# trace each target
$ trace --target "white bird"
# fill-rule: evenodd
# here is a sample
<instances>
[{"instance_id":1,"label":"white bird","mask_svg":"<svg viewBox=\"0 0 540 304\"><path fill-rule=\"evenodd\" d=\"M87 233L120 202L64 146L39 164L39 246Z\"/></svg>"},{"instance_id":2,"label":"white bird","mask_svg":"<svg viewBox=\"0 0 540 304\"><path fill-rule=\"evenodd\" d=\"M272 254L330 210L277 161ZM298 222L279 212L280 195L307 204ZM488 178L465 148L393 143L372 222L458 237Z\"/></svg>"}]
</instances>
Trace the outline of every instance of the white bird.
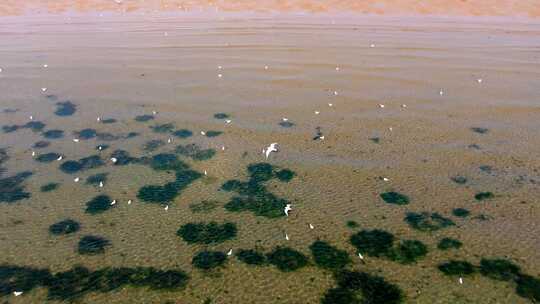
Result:
<instances>
[{"instance_id":1,"label":"white bird","mask_svg":"<svg viewBox=\"0 0 540 304\"><path fill-rule=\"evenodd\" d=\"M407 105L406 104L402 104L401 107L403 108L407 108Z\"/></svg>"},{"instance_id":2,"label":"white bird","mask_svg":"<svg viewBox=\"0 0 540 304\"><path fill-rule=\"evenodd\" d=\"M206 170L204 170L204 175L207 176L208 175Z\"/></svg>"},{"instance_id":3,"label":"white bird","mask_svg":"<svg viewBox=\"0 0 540 304\"><path fill-rule=\"evenodd\" d=\"M78 143L80 140L78 138L74 138L73 141L74 142Z\"/></svg>"},{"instance_id":4,"label":"white bird","mask_svg":"<svg viewBox=\"0 0 540 304\"><path fill-rule=\"evenodd\" d=\"M375 47L375 44L371 44L370 47L373 48Z\"/></svg>"},{"instance_id":5,"label":"white bird","mask_svg":"<svg viewBox=\"0 0 540 304\"><path fill-rule=\"evenodd\" d=\"M338 92L336 91L334 91L334 95L337 96L338 94Z\"/></svg>"},{"instance_id":6,"label":"white bird","mask_svg":"<svg viewBox=\"0 0 540 304\"><path fill-rule=\"evenodd\" d=\"M227 253L228 256L231 256L233 252L233 251L231 248Z\"/></svg>"},{"instance_id":7,"label":"white bird","mask_svg":"<svg viewBox=\"0 0 540 304\"><path fill-rule=\"evenodd\" d=\"M77 182L75 183L79 182L80 178L78 177L77 176L74 180L74 182Z\"/></svg>"},{"instance_id":8,"label":"white bird","mask_svg":"<svg viewBox=\"0 0 540 304\"><path fill-rule=\"evenodd\" d=\"M32 151L31 155L34 156L36 155L36 152L34 151Z\"/></svg>"},{"instance_id":9,"label":"white bird","mask_svg":"<svg viewBox=\"0 0 540 304\"><path fill-rule=\"evenodd\" d=\"M171 143L172 142L172 138L168 138L167 143Z\"/></svg>"},{"instance_id":10,"label":"white bird","mask_svg":"<svg viewBox=\"0 0 540 304\"><path fill-rule=\"evenodd\" d=\"M117 161L117 159L113 157L112 156L111 161L112 163L116 163Z\"/></svg>"},{"instance_id":11,"label":"white bird","mask_svg":"<svg viewBox=\"0 0 540 304\"><path fill-rule=\"evenodd\" d=\"M63 157L61 154L57 159L57 161L61 161L63 158Z\"/></svg>"},{"instance_id":12,"label":"white bird","mask_svg":"<svg viewBox=\"0 0 540 304\"><path fill-rule=\"evenodd\" d=\"M133 202L132 201L131 199L127 201L128 206L129 205Z\"/></svg>"},{"instance_id":13,"label":"white bird","mask_svg":"<svg viewBox=\"0 0 540 304\"><path fill-rule=\"evenodd\" d=\"M310 222L309 227L310 229L314 229L314 227Z\"/></svg>"},{"instance_id":14,"label":"white bird","mask_svg":"<svg viewBox=\"0 0 540 304\"><path fill-rule=\"evenodd\" d=\"M1 69L0 67L0 73L3 71L2 67Z\"/></svg>"},{"instance_id":15,"label":"white bird","mask_svg":"<svg viewBox=\"0 0 540 304\"><path fill-rule=\"evenodd\" d=\"M329 108L330 107L333 107L333 104L332 103L328 103Z\"/></svg>"},{"instance_id":16,"label":"white bird","mask_svg":"<svg viewBox=\"0 0 540 304\"><path fill-rule=\"evenodd\" d=\"M219 68L217 69L220 69L221 71L222 67L221 65L217 67Z\"/></svg>"},{"instance_id":17,"label":"white bird","mask_svg":"<svg viewBox=\"0 0 540 304\"><path fill-rule=\"evenodd\" d=\"M291 204L287 204L284 209L284 212L287 217L289 215L289 211L293 210L292 209Z\"/></svg>"},{"instance_id":18,"label":"white bird","mask_svg":"<svg viewBox=\"0 0 540 304\"><path fill-rule=\"evenodd\" d=\"M265 154L267 160L269 157L271 152L278 152L277 143L272 143L265 149L263 149L263 153Z\"/></svg>"},{"instance_id":19,"label":"white bird","mask_svg":"<svg viewBox=\"0 0 540 304\"><path fill-rule=\"evenodd\" d=\"M14 290L13 295L17 297L18 296L22 295L24 293L21 291L15 291Z\"/></svg>"},{"instance_id":20,"label":"white bird","mask_svg":"<svg viewBox=\"0 0 540 304\"><path fill-rule=\"evenodd\" d=\"M222 78L222 74L218 74L218 78Z\"/></svg>"},{"instance_id":21,"label":"white bird","mask_svg":"<svg viewBox=\"0 0 540 304\"><path fill-rule=\"evenodd\" d=\"M318 111L313 112L316 114L314 115L319 115L321 113Z\"/></svg>"},{"instance_id":22,"label":"white bird","mask_svg":"<svg viewBox=\"0 0 540 304\"><path fill-rule=\"evenodd\" d=\"M29 117L30 120L33 120L33 116L31 114Z\"/></svg>"},{"instance_id":23,"label":"white bird","mask_svg":"<svg viewBox=\"0 0 540 304\"><path fill-rule=\"evenodd\" d=\"M206 136L206 132L202 131L199 133L204 136L205 134Z\"/></svg>"},{"instance_id":24,"label":"white bird","mask_svg":"<svg viewBox=\"0 0 540 304\"><path fill-rule=\"evenodd\" d=\"M103 188L104 185L102 181L100 181L99 186L101 188Z\"/></svg>"},{"instance_id":25,"label":"white bird","mask_svg":"<svg viewBox=\"0 0 540 304\"><path fill-rule=\"evenodd\" d=\"M386 182L390 180L389 179L385 177L382 178L384 182L385 180Z\"/></svg>"},{"instance_id":26,"label":"white bird","mask_svg":"<svg viewBox=\"0 0 540 304\"><path fill-rule=\"evenodd\" d=\"M285 233L285 239L288 240L289 240L289 237L287 233Z\"/></svg>"},{"instance_id":27,"label":"white bird","mask_svg":"<svg viewBox=\"0 0 540 304\"><path fill-rule=\"evenodd\" d=\"M229 124L233 121L229 119L228 119L224 121L228 124Z\"/></svg>"},{"instance_id":28,"label":"white bird","mask_svg":"<svg viewBox=\"0 0 540 304\"><path fill-rule=\"evenodd\" d=\"M383 104L379 104L379 108L383 108L386 106Z\"/></svg>"},{"instance_id":29,"label":"white bird","mask_svg":"<svg viewBox=\"0 0 540 304\"><path fill-rule=\"evenodd\" d=\"M359 252L358 254L359 258L363 260L364 259L363 255Z\"/></svg>"},{"instance_id":30,"label":"white bird","mask_svg":"<svg viewBox=\"0 0 540 304\"><path fill-rule=\"evenodd\" d=\"M48 64L44 64L43 67L46 68L48 67Z\"/></svg>"},{"instance_id":31,"label":"white bird","mask_svg":"<svg viewBox=\"0 0 540 304\"><path fill-rule=\"evenodd\" d=\"M167 204L164 208L165 212L166 211L170 208L169 207Z\"/></svg>"},{"instance_id":32,"label":"white bird","mask_svg":"<svg viewBox=\"0 0 540 304\"><path fill-rule=\"evenodd\" d=\"M98 150L102 151L101 150L104 148L102 146L98 146Z\"/></svg>"},{"instance_id":33,"label":"white bird","mask_svg":"<svg viewBox=\"0 0 540 304\"><path fill-rule=\"evenodd\" d=\"M391 127L389 127L389 131L393 131L393 128Z\"/></svg>"},{"instance_id":34,"label":"white bird","mask_svg":"<svg viewBox=\"0 0 540 304\"><path fill-rule=\"evenodd\" d=\"M113 200L110 204L111 206L116 204L116 200Z\"/></svg>"},{"instance_id":35,"label":"white bird","mask_svg":"<svg viewBox=\"0 0 540 304\"><path fill-rule=\"evenodd\" d=\"M335 70L338 71L341 69L338 67L336 67Z\"/></svg>"},{"instance_id":36,"label":"white bird","mask_svg":"<svg viewBox=\"0 0 540 304\"><path fill-rule=\"evenodd\" d=\"M44 92L48 90L46 89L48 88L44 87L40 89L43 91L41 92Z\"/></svg>"},{"instance_id":37,"label":"white bird","mask_svg":"<svg viewBox=\"0 0 540 304\"><path fill-rule=\"evenodd\" d=\"M263 68L266 70L268 70L268 66L267 65Z\"/></svg>"},{"instance_id":38,"label":"white bird","mask_svg":"<svg viewBox=\"0 0 540 304\"><path fill-rule=\"evenodd\" d=\"M318 137L319 140L324 140L325 138L325 136L323 135L319 136Z\"/></svg>"},{"instance_id":39,"label":"white bird","mask_svg":"<svg viewBox=\"0 0 540 304\"><path fill-rule=\"evenodd\" d=\"M287 118L282 118L282 121L286 122L290 119Z\"/></svg>"},{"instance_id":40,"label":"white bird","mask_svg":"<svg viewBox=\"0 0 540 304\"><path fill-rule=\"evenodd\" d=\"M157 114L157 111L153 110L155 111L152 111L152 114L155 115Z\"/></svg>"},{"instance_id":41,"label":"white bird","mask_svg":"<svg viewBox=\"0 0 540 304\"><path fill-rule=\"evenodd\" d=\"M463 284L463 279L461 276L459 279L459 284Z\"/></svg>"},{"instance_id":42,"label":"white bird","mask_svg":"<svg viewBox=\"0 0 540 304\"><path fill-rule=\"evenodd\" d=\"M478 83L482 83L483 80L480 78L478 79L477 80Z\"/></svg>"},{"instance_id":43,"label":"white bird","mask_svg":"<svg viewBox=\"0 0 540 304\"><path fill-rule=\"evenodd\" d=\"M443 90L441 89L439 93L441 97L442 96L444 95L444 94Z\"/></svg>"},{"instance_id":44,"label":"white bird","mask_svg":"<svg viewBox=\"0 0 540 304\"><path fill-rule=\"evenodd\" d=\"M97 119L96 119L99 123L101 121L101 117L97 117Z\"/></svg>"}]
</instances>

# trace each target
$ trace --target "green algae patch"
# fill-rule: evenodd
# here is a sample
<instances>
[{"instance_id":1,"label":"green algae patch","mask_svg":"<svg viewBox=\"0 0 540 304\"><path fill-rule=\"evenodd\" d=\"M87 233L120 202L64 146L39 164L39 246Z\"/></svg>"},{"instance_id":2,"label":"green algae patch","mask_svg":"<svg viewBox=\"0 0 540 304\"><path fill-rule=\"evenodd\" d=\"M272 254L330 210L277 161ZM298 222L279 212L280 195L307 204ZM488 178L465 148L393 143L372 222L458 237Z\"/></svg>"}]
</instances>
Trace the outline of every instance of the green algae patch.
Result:
<instances>
[{"instance_id":1,"label":"green algae patch","mask_svg":"<svg viewBox=\"0 0 540 304\"><path fill-rule=\"evenodd\" d=\"M100 236L88 235L81 238L78 244L78 253L82 255L91 255L104 254L106 247L111 246L110 241Z\"/></svg>"},{"instance_id":2,"label":"green algae patch","mask_svg":"<svg viewBox=\"0 0 540 304\"><path fill-rule=\"evenodd\" d=\"M98 195L88 202L86 204L86 208L85 212L89 214L94 215L102 213L114 207L115 206L111 204L112 200L109 196L105 195Z\"/></svg>"},{"instance_id":3,"label":"green algae patch","mask_svg":"<svg viewBox=\"0 0 540 304\"><path fill-rule=\"evenodd\" d=\"M520 273L521 272L520 267L509 261L504 259L489 259L483 258L480 262L480 272L482 275L495 280L508 281L515 280Z\"/></svg>"},{"instance_id":4,"label":"green algae patch","mask_svg":"<svg viewBox=\"0 0 540 304\"><path fill-rule=\"evenodd\" d=\"M12 203L16 202L20 200L26 199L31 197L31 193L25 191L25 188L23 184L25 181L27 179L33 175L33 173L29 171L23 171L12 176L0 178L0 203ZM2 174L2 170L0 170L0 177Z\"/></svg>"},{"instance_id":5,"label":"green algae patch","mask_svg":"<svg viewBox=\"0 0 540 304\"><path fill-rule=\"evenodd\" d=\"M247 170L250 178L245 182L237 180L229 180L222 185L221 190L228 192L235 192L239 195L233 197L225 206L226 210L233 212L251 211L256 215L271 218L281 217L285 215L283 211L285 206L290 203L289 201L278 197L269 191L264 184L273 179L277 179L283 182L296 175L292 171L285 174L280 170L273 166L267 163L256 163L248 166ZM281 179L277 176L281 174Z\"/></svg>"},{"instance_id":6,"label":"green algae patch","mask_svg":"<svg viewBox=\"0 0 540 304\"><path fill-rule=\"evenodd\" d=\"M452 238L448 238L448 237L440 240L437 246L438 249L443 250L457 249L461 248L463 244L458 240Z\"/></svg>"},{"instance_id":7,"label":"green algae patch","mask_svg":"<svg viewBox=\"0 0 540 304\"><path fill-rule=\"evenodd\" d=\"M202 201L199 203L193 203L189 205L190 210L194 213L207 213L215 209L220 203L216 201L211 201L213 200L208 201L204 200L206 201Z\"/></svg>"},{"instance_id":8,"label":"green algae patch","mask_svg":"<svg viewBox=\"0 0 540 304\"><path fill-rule=\"evenodd\" d=\"M470 215L470 211L464 208L456 208L452 210L452 214L457 217L463 217L461 218L468 217Z\"/></svg>"},{"instance_id":9,"label":"green algae patch","mask_svg":"<svg viewBox=\"0 0 540 304\"><path fill-rule=\"evenodd\" d=\"M79 159L78 161L70 160L65 162L60 165L60 170L65 173L70 174L76 173L78 172L96 168L103 166L105 164L99 155L92 155L87 157Z\"/></svg>"},{"instance_id":10,"label":"green algae patch","mask_svg":"<svg viewBox=\"0 0 540 304\"><path fill-rule=\"evenodd\" d=\"M99 173L89 176L86 180L86 184L96 186L100 185L101 183L105 183L108 179L108 173Z\"/></svg>"},{"instance_id":11,"label":"green algae patch","mask_svg":"<svg viewBox=\"0 0 540 304\"><path fill-rule=\"evenodd\" d=\"M460 175L451 177L451 180L455 183L461 185L466 184L468 180L466 177L462 176L458 176Z\"/></svg>"},{"instance_id":12,"label":"green algae patch","mask_svg":"<svg viewBox=\"0 0 540 304\"><path fill-rule=\"evenodd\" d=\"M192 260L192 265L197 268L204 270L208 270L223 266L227 259L227 257L225 253L218 251L202 251L195 255Z\"/></svg>"},{"instance_id":13,"label":"green algae patch","mask_svg":"<svg viewBox=\"0 0 540 304\"><path fill-rule=\"evenodd\" d=\"M354 303L373 304L377 303L392 304L402 303L405 297L403 291L396 285L388 282L382 277L363 272L344 270L336 273L336 279L338 284L337 288L330 289L321 299L321 303L326 304L337 304Z\"/></svg>"},{"instance_id":14,"label":"green algae patch","mask_svg":"<svg viewBox=\"0 0 540 304\"><path fill-rule=\"evenodd\" d=\"M223 134L223 132L222 131L218 131L210 130L205 132L206 137L213 138L213 137L217 137Z\"/></svg>"},{"instance_id":15,"label":"green algae patch","mask_svg":"<svg viewBox=\"0 0 540 304\"><path fill-rule=\"evenodd\" d=\"M152 126L150 128L153 132L158 133L171 133L175 128L174 124L170 123L165 123L167 124L160 124Z\"/></svg>"},{"instance_id":16,"label":"green algae patch","mask_svg":"<svg viewBox=\"0 0 540 304\"><path fill-rule=\"evenodd\" d=\"M352 229L360 227L360 226L357 222L353 220L350 220L346 222L346 225L347 227Z\"/></svg>"},{"instance_id":17,"label":"green algae patch","mask_svg":"<svg viewBox=\"0 0 540 304\"><path fill-rule=\"evenodd\" d=\"M189 144L185 145L178 145L175 150L176 153L182 156L191 158L192 159L197 161L201 161L208 160L215 156L216 152L214 149L203 149L199 146L195 144Z\"/></svg>"},{"instance_id":18,"label":"green algae patch","mask_svg":"<svg viewBox=\"0 0 540 304\"><path fill-rule=\"evenodd\" d=\"M386 203L398 205L406 205L410 203L410 199L406 195L396 192L390 191L392 192L387 192L380 194L380 196Z\"/></svg>"},{"instance_id":19,"label":"green algae patch","mask_svg":"<svg viewBox=\"0 0 540 304\"><path fill-rule=\"evenodd\" d=\"M32 145L33 148L38 149L42 149L50 146L50 142L48 141L47 141L41 140L43 141L38 141Z\"/></svg>"},{"instance_id":20,"label":"green algae patch","mask_svg":"<svg viewBox=\"0 0 540 304\"><path fill-rule=\"evenodd\" d=\"M423 212L419 213L411 212L406 213L405 221L409 226L417 230L424 231L434 231L452 226L456 225L451 219L444 217L438 213Z\"/></svg>"},{"instance_id":21,"label":"green algae patch","mask_svg":"<svg viewBox=\"0 0 540 304\"><path fill-rule=\"evenodd\" d=\"M63 138L64 136L64 132L63 130L53 129L52 130L48 130L42 133L42 136L47 139L56 139Z\"/></svg>"},{"instance_id":22,"label":"green algae patch","mask_svg":"<svg viewBox=\"0 0 540 304\"><path fill-rule=\"evenodd\" d=\"M176 131L175 131L171 134L174 136L181 139L185 139L190 137L193 136L193 132L189 130L185 129L181 129Z\"/></svg>"},{"instance_id":23,"label":"green algae patch","mask_svg":"<svg viewBox=\"0 0 540 304\"><path fill-rule=\"evenodd\" d=\"M290 128L295 126L296 125L292 122L288 121L282 121L278 124L282 127L285 128Z\"/></svg>"},{"instance_id":24,"label":"green algae patch","mask_svg":"<svg viewBox=\"0 0 540 304\"><path fill-rule=\"evenodd\" d=\"M394 235L386 231L378 229L372 230L363 230L351 236L350 240L351 244L357 248L360 253L370 255L368 256L380 257L388 255L391 251L394 244L395 239Z\"/></svg>"},{"instance_id":25,"label":"green algae patch","mask_svg":"<svg viewBox=\"0 0 540 304\"><path fill-rule=\"evenodd\" d=\"M215 115L214 113L214 118L219 119L221 120L230 118L230 115L225 113L216 113Z\"/></svg>"},{"instance_id":26,"label":"green algae patch","mask_svg":"<svg viewBox=\"0 0 540 304\"><path fill-rule=\"evenodd\" d=\"M155 117L153 115L149 115L145 114L147 115L139 115L134 118L135 121L140 122L147 122L154 119Z\"/></svg>"},{"instance_id":27,"label":"green algae patch","mask_svg":"<svg viewBox=\"0 0 540 304\"><path fill-rule=\"evenodd\" d=\"M444 274L450 276L465 276L473 274L476 270L474 266L470 263L466 261L455 260L451 260L451 261L446 262L438 265L438 269Z\"/></svg>"},{"instance_id":28,"label":"green algae patch","mask_svg":"<svg viewBox=\"0 0 540 304\"><path fill-rule=\"evenodd\" d=\"M181 226L177 233L183 240L190 244L198 243L199 244L217 244L235 238L237 234L237 228L235 224L230 222L219 224L215 222L211 222L207 224L203 223L189 223Z\"/></svg>"},{"instance_id":29,"label":"green algae patch","mask_svg":"<svg viewBox=\"0 0 540 304\"><path fill-rule=\"evenodd\" d=\"M61 154L53 152L49 153L46 153L38 155L35 159L37 161L43 163L49 163L54 161L58 159L61 155Z\"/></svg>"},{"instance_id":30,"label":"green algae patch","mask_svg":"<svg viewBox=\"0 0 540 304\"><path fill-rule=\"evenodd\" d=\"M64 102L60 102L56 103L57 108L54 114L58 116L71 116L75 113L77 109L77 105L76 105L70 101L66 101Z\"/></svg>"},{"instance_id":31,"label":"green algae patch","mask_svg":"<svg viewBox=\"0 0 540 304\"><path fill-rule=\"evenodd\" d=\"M471 127L471 131L475 132L476 133L483 134L487 134L489 131L489 129L481 127Z\"/></svg>"},{"instance_id":32,"label":"green algae patch","mask_svg":"<svg viewBox=\"0 0 540 304\"><path fill-rule=\"evenodd\" d=\"M74 233L80 230L80 225L78 222L71 219L66 219L61 221L60 221L49 226L49 232L54 235L65 235Z\"/></svg>"},{"instance_id":33,"label":"green algae patch","mask_svg":"<svg viewBox=\"0 0 540 304\"><path fill-rule=\"evenodd\" d=\"M528 299L536 303L540 302L540 279L533 277L529 275L520 274L516 281L517 286L516 287L516 293L520 296L524 298Z\"/></svg>"},{"instance_id":34,"label":"green algae patch","mask_svg":"<svg viewBox=\"0 0 540 304\"><path fill-rule=\"evenodd\" d=\"M423 258L428 254L428 249L426 245L420 241L416 240L403 240L391 251L388 254L389 259L402 264L409 264L414 263L418 260Z\"/></svg>"},{"instance_id":35,"label":"green algae patch","mask_svg":"<svg viewBox=\"0 0 540 304\"><path fill-rule=\"evenodd\" d=\"M185 170L190 167L183 162L179 160L175 154L165 153L154 155L151 159L150 163L150 167L155 170L160 171L180 171Z\"/></svg>"},{"instance_id":36,"label":"green algae patch","mask_svg":"<svg viewBox=\"0 0 540 304\"><path fill-rule=\"evenodd\" d=\"M324 295L321 299L321 304L361 304L362 302L360 298L355 291L347 288L343 288L337 287L339 288L332 288L326 291Z\"/></svg>"},{"instance_id":37,"label":"green algae patch","mask_svg":"<svg viewBox=\"0 0 540 304\"><path fill-rule=\"evenodd\" d=\"M55 190L59 188L60 184L58 183L50 183L43 185L40 187L40 191L43 192L50 192Z\"/></svg>"},{"instance_id":38,"label":"green algae patch","mask_svg":"<svg viewBox=\"0 0 540 304\"><path fill-rule=\"evenodd\" d=\"M300 252L291 248L285 247L277 247L271 252L267 254L267 259L269 263L277 267L280 271L287 272L291 272L299 269L308 265L308 258Z\"/></svg>"},{"instance_id":39,"label":"green algae patch","mask_svg":"<svg viewBox=\"0 0 540 304\"><path fill-rule=\"evenodd\" d=\"M144 151L151 152L156 150L160 148L165 145L165 141L161 140L150 140L145 143L142 148Z\"/></svg>"},{"instance_id":40,"label":"green algae patch","mask_svg":"<svg viewBox=\"0 0 540 304\"><path fill-rule=\"evenodd\" d=\"M494 198L495 197L493 193L491 192L479 192L474 196L477 201L482 201Z\"/></svg>"},{"instance_id":41,"label":"green algae patch","mask_svg":"<svg viewBox=\"0 0 540 304\"><path fill-rule=\"evenodd\" d=\"M340 269L351 263L351 259L346 251L338 249L326 242L317 240L309 247L314 258L315 263L320 267L326 269L335 270Z\"/></svg>"},{"instance_id":42,"label":"green algae patch","mask_svg":"<svg viewBox=\"0 0 540 304\"><path fill-rule=\"evenodd\" d=\"M251 249L241 249L236 252L236 256L240 261L249 265L256 265L258 266L266 264L266 256L262 253L258 251Z\"/></svg>"}]
</instances>

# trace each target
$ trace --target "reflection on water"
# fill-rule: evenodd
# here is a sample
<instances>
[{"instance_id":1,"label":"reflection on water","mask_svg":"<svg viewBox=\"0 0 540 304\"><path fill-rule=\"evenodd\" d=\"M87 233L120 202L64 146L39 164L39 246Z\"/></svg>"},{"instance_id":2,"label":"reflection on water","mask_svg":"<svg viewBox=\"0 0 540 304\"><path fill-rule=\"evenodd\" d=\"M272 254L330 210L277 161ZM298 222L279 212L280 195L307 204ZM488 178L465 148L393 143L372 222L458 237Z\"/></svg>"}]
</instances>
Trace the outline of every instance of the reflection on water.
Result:
<instances>
[{"instance_id":1,"label":"reflection on water","mask_svg":"<svg viewBox=\"0 0 540 304\"><path fill-rule=\"evenodd\" d=\"M192 15L180 20L172 16L153 17L152 22L139 20L136 15L97 17L85 14L68 26L54 17L32 20L11 18L3 28L0 115L2 128L0 140L0 296L11 303L65 302L170 303L485 303L532 303L540 301L538 206L539 159L538 112L539 64L536 59L538 29L537 25L468 23L455 29L451 20L419 23L407 19L400 26L392 19L371 23L350 18L332 25L325 17L225 18L219 22ZM279 150L266 156L261 152L273 142Z\"/></svg>"}]
</instances>

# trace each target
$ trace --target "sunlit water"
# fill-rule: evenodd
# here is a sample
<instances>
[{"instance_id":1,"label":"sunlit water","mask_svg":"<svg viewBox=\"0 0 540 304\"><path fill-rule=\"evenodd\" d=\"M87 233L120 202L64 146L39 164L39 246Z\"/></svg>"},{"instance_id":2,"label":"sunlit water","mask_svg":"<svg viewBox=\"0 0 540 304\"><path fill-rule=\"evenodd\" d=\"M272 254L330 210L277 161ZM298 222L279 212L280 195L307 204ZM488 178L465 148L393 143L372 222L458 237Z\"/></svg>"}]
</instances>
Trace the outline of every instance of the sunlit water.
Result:
<instances>
[{"instance_id":1,"label":"sunlit water","mask_svg":"<svg viewBox=\"0 0 540 304\"><path fill-rule=\"evenodd\" d=\"M482 258L504 258L521 267L521 273L539 277L540 254L539 161L540 26L536 22L520 20L424 19L391 18L273 15L105 15L96 15L4 18L0 21L0 98L1 146L9 158L2 163L2 200L0 204L0 264L33 267L57 273L82 265L93 271L109 267L152 267L163 270L183 270L190 276L186 286L162 290L125 284L111 291L79 291L58 301L77 300L86 303L253 303L319 303L327 289L337 286L331 271L318 268L308 247L318 238L348 252L352 261L347 268L379 275L402 289L405 303L531 303L516 293L516 280L494 280L482 274L467 275L461 285L457 276L445 276L436 266L450 260L464 260L478 266ZM296 172L289 182L276 177L260 183L271 194L292 204L289 216L270 217L223 208L237 193L221 189L227 180L249 181L248 165L262 162ZM428 253L409 265L364 254L363 264L349 238L358 231L376 229L389 231L399 240L416 239L427 245ZM160 153L174 154L199 175L179 188L177 196L159 203L144 202L138 194L144 185L163 185L175 181L175 170L156 171L144 160ZM309 265L286 273L271 265L250 267L234 256L239 249L256 249L267 254L278 246L290 247L308 256ZM238 234L227 241L208 244L189 244L176 233L184 223L235 222ZM13 295L22 285L10 286L3 272L1 296L13 303L43 303L51 293L43 284ZM404 220L407 212L438 212L454 224L434 231L420 231ZM202 250L229 252L234 251L219 268L204 272L192 266L192 258ZM101 236L109 241L103 252L92 255L79 254L78 243L86 235ZM103 163L71 174L60 170L61 164L97 154ZM49 225L71 218L81 225L77 232L58 236L49 232ZM106 195L117 203L97 214L88 213L86 203L99 195ZM194 144L211 155L198 160L175 152L176 146ZM407 195L409 204L387 204L379 195L393 191ZM110 160L115 150L123 150L139 160L123 166ZM460 249L440 250L436 244L446 236L463 242ZM277 141L280 149L266 159L261 150ZM452 214L457 207L471 211L466 218ZM58 188L43 193L41 186L58 182ZM26 170L17 184L6 179ZM87 177L105 173L94 178L94 184L87 184ZM347 227L348 220L358 222L358 227ZM34 146L39 141L51 142L45 147ZM228 118L214 118L215 113L226 113ZM150 114L148 122L135 117ZM223 132L213 138L211 131Z\"/></svg>"}]
</instances>

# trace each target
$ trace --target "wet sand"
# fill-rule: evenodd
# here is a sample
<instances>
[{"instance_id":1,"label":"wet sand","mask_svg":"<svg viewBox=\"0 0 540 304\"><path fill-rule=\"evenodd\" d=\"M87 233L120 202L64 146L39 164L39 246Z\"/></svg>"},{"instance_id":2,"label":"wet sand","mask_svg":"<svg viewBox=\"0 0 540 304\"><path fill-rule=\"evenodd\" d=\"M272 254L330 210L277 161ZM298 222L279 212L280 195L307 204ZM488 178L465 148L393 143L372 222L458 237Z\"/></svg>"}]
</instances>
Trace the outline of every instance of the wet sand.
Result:
<instances>
[{"instance_id":1,"label":"wet sand","mask_svg":"<svg viewBox=\"0 0 540 304\"><path fill-rule=\"evenodd\" d=\"M31 145L43 137L27 129L0 135L0 147L8 148L7 175L30 169L35 174L24 183L33 197L12 204L0 203L0 263L49 268L54 272L67 270L78 264L94 269L108 266L181 268L192 276L185 290L161 292L138 288L124 288L108 293L91 293L81 300L86 303L132 303L144 299L144 303L201 303L208 297L215 303L318 303L325 290L335 285L330 272L311 266L286 274L271 266L252 268L231 257L224 268L209 276L191 266L191 257L206 246L187 244L175 234L180 225L196 221L230 221L238 224L238 238L208 247L217 250L260 247L268 251L278 245L289 246L309 255L309 244L320 238L348 251L354 262L352 268L379 274L405 291L407 303L531 303L515 294L513 285L473 275L462 285L438 272L437 265L450 259L465 259L477 265L481 257L504 257L516 262L527 274L540 275L540 209L538 202L540 175L539 101L540 65L538 58L540 23L531 19L471 18L361 17L347 14L310 16L221 13L217 14L124 14L72 14L67 15L5 17L1 18L0 109L19 109L14 113L0 113L2 125L25 124L29 115L47 124L46 129L64 129L66 138L51 140L51 146L37 152L60 152L71 160L95 154L96 139L74 143L72 132L87 128L115 134L142 133L139 137L111 141L105 155L118 148L137 156L148 154L140 148L150 139L168 140L169 135L153 133L147 126L168 122L193 131L194 136L160 148L158 152L171 151L176 144L195 143L218 151L209 161L187 161L196 170L209 175L188 186L166 212L160 205L142 203L135 198L138 189L147 184L162 184L174 178L174 174L154 171L145 166L104 167L70 175L58 171L58 162L38 163L30 157ZM245 180L247 164L266 161L260 151L271 142L279 142L280 151L271 155L268 163L295 171L298 176L288 183L270 182L270 191L293 202L292 216L275 219L254 216L251 212L233 213L219 207L208 213L192 213L188 204L215 199L225 204L232 195L217 189L228 179ZM370 257L361 265L348 238L358 230L376 228L388 230L401 239L417 239L429 246L428 256L409 266ZM406 212L436 211L456 221L455 226L433 232L415 231L402 220ZM81 256L75 251L80 237L87 234L105 235L113 244L103 255ZM101 192L119 200L116 208L95 216L84 213L85 203ZM49 225L65 218L74 218L82 224L81 232L58 238L48 234ZM103 189L72 182L75 176L85 177L107 171L110 178ZM400 206L383 203L378 194L393 189L411 197L410 205ZM10 303L42 303L47 296L45 288L9 298ZM56 101L47 95L74 102L78 108L73 116L55 117ZM455 251L437 251L437 242L445 236L462 240L464 247ZM59 190L41 194L39 187L51 181L60 182ZM157 111L156 119L146 123L134 122L133 117ZM471 210L470 218L451 217L452 209L461 207ZM478 203L474 194L491 190L496 198ZM203 129L225 132L212 139L199 135ZM231 114L231 124L213 118L214 112ZM459 175L468 177L466 185L457 185L450 178ZM97 116L119 120L115 124L96 123ZM296 125L290 129L279 126L283 116ZM361 226L354 230L346 227L347 220L357 221ZM319 126L326 139L313 140ZM489 129L484 135L470 130L475 127ZM473 219L485 214L490 220ZM479 169L491 165L491 172Z\"/></svg>"}]
</instances>

